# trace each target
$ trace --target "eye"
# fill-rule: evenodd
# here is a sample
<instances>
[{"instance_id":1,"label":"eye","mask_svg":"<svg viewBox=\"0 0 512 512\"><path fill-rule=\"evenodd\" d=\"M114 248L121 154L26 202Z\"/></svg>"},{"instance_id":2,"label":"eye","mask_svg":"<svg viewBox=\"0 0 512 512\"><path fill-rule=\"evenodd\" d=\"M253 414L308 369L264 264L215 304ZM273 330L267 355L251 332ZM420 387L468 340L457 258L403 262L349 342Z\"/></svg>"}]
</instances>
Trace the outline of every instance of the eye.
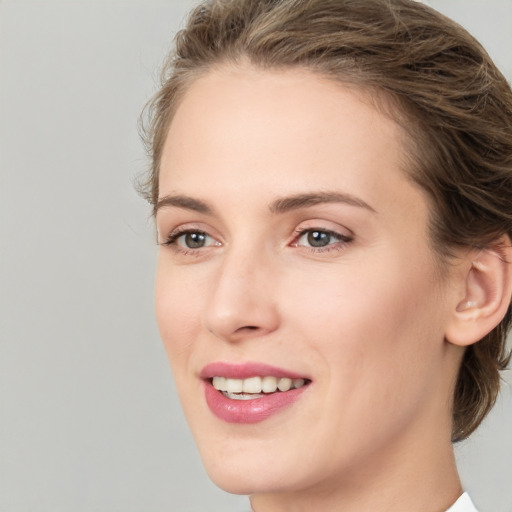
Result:
<instances>
[{"instance_id":1,"label":"eye","mask_svg":"<svg viewBox=\"0 0 512 512\"><path fill-rule=\"evenodd\" d=\"M182 242L184 246L191 249L195 249L203 247L206 245L208 236L205 232L188 232L180 235L177 239L178 242Z\"/></svg>"},{"instance_id":2,"label":"eye","mask_svg":"<svg viewBox=\"0 0 512 512\"><path fill-rule=\"evenodd\" d=\"M332 239L334 238L332 234L324 231L309 231L301 236L299 240L303 239L312 247L324 247L332 243Z\"/></svg>"},{"instance_id":3,"label":"eye","mask_svg":"<svg viewBox=\"0 0 512 512\"><path fill-rule=\"evenodd\" d=\"M312 228L314 229L304 229L299 231L298 236L292 245L298 247L303 247L320 250L324 249L326 250L343 247L347 244L352 241L351 237L326 229Z\"/></svg>"},{"instance_id":4,"label":"eye","mask_svg":"<svg viewBox=\"0 0 512 512\"><path fill-rule=\"evenodd\" d=\"M211 246L219 245L221 244L204 231L187 229L188 230L179 230L179 229L172 232L167 239L162 245L169 246L173 246L178 250L195 250Z\"/></svg>"}]
</instances>

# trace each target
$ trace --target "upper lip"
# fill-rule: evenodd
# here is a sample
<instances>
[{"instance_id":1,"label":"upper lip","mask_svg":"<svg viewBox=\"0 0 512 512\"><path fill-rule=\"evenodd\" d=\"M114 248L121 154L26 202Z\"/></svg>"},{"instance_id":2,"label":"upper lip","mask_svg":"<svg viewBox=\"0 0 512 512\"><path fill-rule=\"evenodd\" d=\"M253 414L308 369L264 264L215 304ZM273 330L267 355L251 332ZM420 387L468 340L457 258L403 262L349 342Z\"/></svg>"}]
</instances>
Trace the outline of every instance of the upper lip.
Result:
<instances>
[{"instance_id":1,"label":"upper lip","mask_svg":"<svg viewBox=\"0 0 512 512\"><path fill-rule=\"evenodd\" d=\"M199 376L203 379L210 379L216 376L219 376L236 379L243 379L258 376L263 377L268 376L283 377L293 379L303 378L311 380L306 376L296 372L259 362L232 363L224 362L214 362L206 365L201 371Z\"/></svg>"}]
</instances>

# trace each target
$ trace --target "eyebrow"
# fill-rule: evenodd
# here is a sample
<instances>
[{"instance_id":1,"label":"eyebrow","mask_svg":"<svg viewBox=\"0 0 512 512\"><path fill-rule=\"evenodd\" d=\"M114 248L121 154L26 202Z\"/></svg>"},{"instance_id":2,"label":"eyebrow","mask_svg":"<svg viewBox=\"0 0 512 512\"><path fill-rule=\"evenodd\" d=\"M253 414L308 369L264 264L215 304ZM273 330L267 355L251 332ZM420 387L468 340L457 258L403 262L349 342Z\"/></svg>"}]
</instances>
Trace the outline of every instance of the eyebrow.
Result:
<instances>
[{"instance_id":1,"label":"eyebrow","mask_svg":"<svg viewBox=\"0 0 512 512\"><path fill-rule=\"evenodd\" d=\"M376 214L376 210L363 200L350 194L337 192L315 192L311 193L303 193L280 198L273 201L269 207L272 214L282 214L291 211L326 203L341 203L366 209ZM154 215L162 208L167 207L175 207L189 210L204 214L210 215L214 215L214 208L204 201L189 196L181 195L168 195L159 199L154 208Z\"/></svg>"},{"instance_id":2,"label":"eyebrow","mask_svg":"<svg viewBox=\"0 0 512 512\"><path fill-rule=\"evenodd\" d=\"M159 199L155 205L153 210L154 216L161 208L168 207L176 207L210 215L213 214L213 208L204 201L187 196L181 195L168 195Z\"/></svg>"},{"instance_id":3,"label":"eyebrow","mask_svg":"<svg viewBox=\"0 0 512 512\"><path fill-rule=\"evenodd\" d=\"M376 214L376 210L363 200L350 194L337 192L316 192L314 193L307 193L294 195L278 199L273 202L270 207L271 212L281 214L292 210L296 210L302 208L306 208L325 203L341 203L366 209Z\"/></svg>"}]
</instances>

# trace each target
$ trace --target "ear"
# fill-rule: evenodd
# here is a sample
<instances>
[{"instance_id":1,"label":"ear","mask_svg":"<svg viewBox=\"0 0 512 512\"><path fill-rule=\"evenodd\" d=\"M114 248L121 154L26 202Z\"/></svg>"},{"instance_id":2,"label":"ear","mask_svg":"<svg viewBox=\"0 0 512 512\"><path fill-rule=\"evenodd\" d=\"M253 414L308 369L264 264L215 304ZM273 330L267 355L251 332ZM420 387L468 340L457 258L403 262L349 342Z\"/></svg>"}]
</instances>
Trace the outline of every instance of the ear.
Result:
<instances>
[{"instance_id":1,"label":"ear","mask_svg":"<svg viewBox=\"0 0 512 512\"><path fill-rule=\"evenodd\" d=\"M445 337L448 342L460 346L468 346L480 340L495 328L503 319L511 302L512 290L512 249L509 237L504 237L493 246L464 256L467 261L462 278L464 280L460 295L456 300L446 327Z\"/></svg>"}]
</instances>

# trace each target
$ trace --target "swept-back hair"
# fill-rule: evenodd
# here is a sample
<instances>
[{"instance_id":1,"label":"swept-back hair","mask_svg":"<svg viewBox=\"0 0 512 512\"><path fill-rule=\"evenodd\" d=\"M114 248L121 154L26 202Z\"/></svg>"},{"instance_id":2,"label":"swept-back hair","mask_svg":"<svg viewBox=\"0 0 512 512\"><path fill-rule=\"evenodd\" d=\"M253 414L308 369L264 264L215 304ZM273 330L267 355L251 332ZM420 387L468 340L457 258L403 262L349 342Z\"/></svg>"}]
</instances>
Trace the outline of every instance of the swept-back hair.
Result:
<instances>
[{"instance_id":1,"label":"swept-back hair","mask_svg":"<svg viewBox=\"0 0 512 512\"><path fill-rule=\"evenodd\" d=\"M480 44L459 25L430 8L413 0L214 0L201 3L191 14L186 27L177 34L174 49L163 68L161 88L148 106L144 136L153 166L140 190L154 207L159 195L159 169L162 149L173 114L191 82L214 67L244 59L261 68L305 68L339 82L367 89L378 107L404 127L409 177L426 192L431 208L430 226L432 246L445 266L454 247L486 248L507 235L512 238L512 92L510 86ZM479 342L467 348L457 380L453 404L453 441L464 439L478 426L496 401L500 382L499 371L505 369L510 359L506 349L506 336L512 322L510 306L504 320Z\"/></svg>"}]
</instances>

